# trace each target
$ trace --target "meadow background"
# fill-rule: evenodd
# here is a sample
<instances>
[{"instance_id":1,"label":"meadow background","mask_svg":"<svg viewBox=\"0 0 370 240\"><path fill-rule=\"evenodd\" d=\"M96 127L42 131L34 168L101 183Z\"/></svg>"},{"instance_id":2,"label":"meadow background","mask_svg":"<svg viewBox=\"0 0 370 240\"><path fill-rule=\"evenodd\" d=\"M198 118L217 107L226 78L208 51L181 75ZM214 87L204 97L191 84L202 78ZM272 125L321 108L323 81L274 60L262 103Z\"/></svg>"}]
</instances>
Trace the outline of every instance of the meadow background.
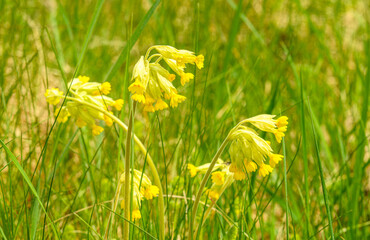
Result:
<instances>
[{"instance_id":1,"label":"meadow background","mask_svg":"<svg viewBox=\"0 0 370 240\"><path fill-rule=\"evenodd\" d=\"M46 103L44 93L46 88L59 87L65 91L65 84L76 74L90 76L92 82L110 81L112 85L112 97L125 99L124 109L118 115L127 124L130 105L127 87L131 79L132 66L150 45L167 44L182 49L188 49L205 56L205 68L201 70L190 69L196 74L195 80L178 90L188 99L177 108L149 114L138 108L135 121L135 133L145 144L157 165L166 197L166 238L171 239L186 239L192 202L190 197L196 193L201 177L190 178L186 163L200 165L210 161L230 129L241 119L264 113L289 116L288 132L278 152L286 154L286 172L282 161L269 177L263 178L252 174L243 182L234 183L221 197L217 204L217 211L205 222L198 239L332 239L332 234L338 239L369 239L370 225L369 194L370 189L369 142L370 125L369 110L370 75L369 2L364 0L337 1L281 0L238 1L234 0L175 1L121 1L117 0L95 1L41 1L1 0L0 5L0 137L10 151L0 148L0 239L56 239L50 224L24 177L28 176L46 210L53 221L59 236L64 239L98 239L103 237L118 177L123 170L125 132L116 127L105 127L103 134L94 138L88 129L79 129L71 119L65 124L54 123L53 108ZM140 221L135 222L140 228L132 228L132 239L151 239L158 237L157 204L156 200L143 202ZM123 218L116 215L110 236L113 240L122 237ZM135 150L134 167L145 170L145 156ZM14 163L15 158L25 171L21 173ZM222 157L227 162L229 156L226 150Z\"/></svg>"}]
</instances>

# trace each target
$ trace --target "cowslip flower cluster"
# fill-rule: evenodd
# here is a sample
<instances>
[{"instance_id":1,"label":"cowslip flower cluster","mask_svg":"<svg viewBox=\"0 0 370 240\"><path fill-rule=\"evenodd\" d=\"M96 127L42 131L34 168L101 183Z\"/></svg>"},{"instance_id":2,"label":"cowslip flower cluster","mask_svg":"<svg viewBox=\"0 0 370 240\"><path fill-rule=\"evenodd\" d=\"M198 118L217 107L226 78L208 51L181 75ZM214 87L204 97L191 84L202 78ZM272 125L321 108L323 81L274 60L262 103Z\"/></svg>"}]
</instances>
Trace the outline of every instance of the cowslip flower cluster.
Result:
<instances>
[{"instance_id":1,"label":"cowslip flower cluster","mask_svg":"<svg viewBox=\"0 0 370 240\"><path fill-rule=\"evenodd\" d=\"M189 171L191 175L191 177L195 177L196 176L198 172L204 174L208 169L210 165L210 163L208 163L197 167L192 164L187 164L187 168ZM214 169L224 168L223 167L225 166L223 161L220 159L218 159L216 165L215 163Z\"/></svg>"},{"instance_id":2,"label":"cowslip flower cluster","mask_svg":"<svg viewBox=\"0 0 370 240\"><path fill-rule=\"evenodd\" d=\"M70 92L74 97L66 97L62 91L57 88L47 89L45 93L46 101L53 105L58 105L64 97L68 100L64 106L55 109L55 116L58 116L58 122L65 123L69 118L71 116L75 117L77 126L82 127L87 126L91 129L94 136L99 135L104 130L101 126L97 125L97 121L102 120L106 123L107 126L112 126L113 120L101 112L82 103L83 102L94 105L95 106L103 111L107 111L112 113L109 109L113 108L119 111L123 105L123 100L119 99L115 100L107 96L111 90L111 86L109 82L100 83L96 82L89 82L90 78L85 76L80 76L74 79L67 85L70 86Z\"/></svg>"},{"instance_id":3,"label":"cowslip flower cluster","mask_svg":"<svg viewBox=\"0 0 370 240\"><path fill-rule=\"evenodd\" d=\"M212 185L208 190L207 188L206 193L211 200L216 201L218 200L221 195L234 181L234 177L235 173L230 172L229 167L229 165L221 170L212 172L212 176L211 177L212 181Z\"/></svg>"},{"instance_id":4,"label":"cowslip flower cluster","mask_svg":"<svg viewBox=\"0 0 370 240\"><path fill-rule=\"evenodd\" d=\"M242 180L246 178L246 173L255 172L259 166L258 172L260 176L264 177L270 174L274 167L283 159L283 155L273 153L273 150L270 145L270 142L263 139L251 128L239 124L231 133L230 136L231 143L230 148L231 164L229 170L234 173L234 180ZM280 143L284 134L287 129L288 119L285 115L276 120L274 119L275 115L264 114L257 116L242 121L242 123L249 123L261 130L266 132L270 132L274 134L278 143ZM264 163L269 159L269 164Z\"/></svg>"},{"instance_id":5,"label":"cowslip flower cluster","mask_svg":"<svg viewBox=\"0 0 370 240\"><path fill-rule=\"evenodd\" d=\"M208 189L206 190L206 194L210 199L214 201L218 200L221 195L225 190L228 187L234 182L234 173L230 172L229 169L230 164L225 162L218 158L217 162L214 167L213 170L211 177L212 181L212 186ZM188 169L191 175L191 177L195 177L197 173L200 173L205 174L208 169L210 165L210 163L208 163L197 167L191 164L188 164Z\"/></svg>"},{"instance_id":6,"label":"cowslip flower cluster","mask_svg":"<svg viewBox=\"0 0 370 240\"><path fill-rule=\"evenodd\" d=\"M179 50L170 46L157 45L159 46L153 46L148 49L146 55L141 57L134 67L132 78L133 83L128 88L132 95L131 97L133 100L144 104L144 111L153 112L168 108L168 103L164 100L169 100L169 103L172 108L178 107L178 104L186 100L185 96L180 95L175 87L172 83L176 78L176 74L180 77L181 85L183 86L192 79L194 78L194 74L185 72L186 64L195 64L199 69L203 68L204 56L200 55L196 56L193 52L185 50ZM171 73L163 67L160 63L162 59L175 74ZM156 50L157 53L150 55L151 50ZM155 59L152 63L151 61Z\"/></svg>"},{"instance_id":7,"label":"cowslip flower cluster","mask_svg":"<svg viewBox=\"0 0 370 240\"><path fill-rule=\"evenodd\" d=\"M132 187L133 196L132 201L132 212L131 219L134 221L141 218L140 208L141 204L141 203L144 199L149 200L153 199L153 198L158 196L159 192L159 188L157 186L153 185L147 175L135 169L132 177L130 173L130 175L129 180L130 178L130 192ZM123 185L125 181L125 174L122 174L120 180ZM125 210L124 207L124 202L122 199L121 204L121 208ZM133 184L131 184L131 179L133 176Z\"/></svg>"}]
</instances>

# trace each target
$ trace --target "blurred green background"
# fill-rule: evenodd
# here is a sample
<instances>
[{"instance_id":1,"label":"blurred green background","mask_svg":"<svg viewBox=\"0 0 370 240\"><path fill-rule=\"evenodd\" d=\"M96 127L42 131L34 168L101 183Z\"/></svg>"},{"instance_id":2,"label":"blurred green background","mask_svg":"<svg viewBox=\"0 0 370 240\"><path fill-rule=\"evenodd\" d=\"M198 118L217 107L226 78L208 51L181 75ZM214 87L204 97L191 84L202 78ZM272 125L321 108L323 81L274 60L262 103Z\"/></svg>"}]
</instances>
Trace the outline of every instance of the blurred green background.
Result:
<instances>
[{"instance_id":1,"label":"blurred green background","mask_svg":"<svg viewBox=\"0 0 370 240\"><path fill-rule=\"evenodd\" d=\"M192 197L196 192L202 177L190 178L186 163L200 165L210 161L230 129L242 119L265 113L289 116L289 125L285 140L287 161L286 186L284 182L284 164L280 164L269 177L261 178L252 173L246 181L234 183L217 202L218 211L206 221L200 233L200 239L329 239L333 237L341 239L369 239L369 193L370 189L369 172L369 92L370 76L369 1L352 1L271 0L140 1L39 1L1 0L0 5L0 137L22 165L56 226L59 236L65 239L97 239L103 236L109 212L106 207L114 195L117 178L123 169L124 141L126 134L117 128L106 128L102 135L94 138L87 129L78 129L72 120L64 124L54 124L53 108L45 102L44 93L46 88L57 87L65 91L65 84L75 75L86 75L96 82L110 81L112 85L112 97L126 99L124 108L118 115L127 124L129 109L129 86L133 64L153 45L170 45L180 49L188 49L205 56L205 68L201 70L189 69L196 74L195 80L178 90L188 99L177 108L154 113L144 113L141 107L137 110L134 131L144 143L157 163L166 195L166 230L168 239L186 239ZM56 239L44 214L27 185L23 177L2 148L0 154L0 239ZM142 219L135 224L157 238L156 200L142 204ZM112 239L121 237L123 220L117 216L111 235ZM145 156L135 151L135 168L146 169ZM133 228L132 239L153 239L138 228ZM230 161L226 150L221 159ZM283 145L273 147L283 153ZM323 193L324 189L327 193L326 201Z\"/></svg>"}]
</instances>

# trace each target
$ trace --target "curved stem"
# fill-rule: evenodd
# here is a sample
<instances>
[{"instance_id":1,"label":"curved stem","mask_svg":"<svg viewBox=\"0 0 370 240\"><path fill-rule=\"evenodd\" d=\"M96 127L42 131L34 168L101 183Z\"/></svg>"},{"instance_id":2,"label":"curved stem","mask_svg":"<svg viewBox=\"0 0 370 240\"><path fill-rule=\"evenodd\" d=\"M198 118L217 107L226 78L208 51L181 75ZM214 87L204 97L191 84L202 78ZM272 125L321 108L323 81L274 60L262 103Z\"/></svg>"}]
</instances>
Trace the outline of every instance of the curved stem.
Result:
<instances>
[{"instance_id":1,"label":"curved stem","mask_svg":"<svg viewBox=\"0 0 370 240\"><path fill-rule=\"evenodd\" d=\"M229 138L230 132L223 142L214 156L207 171L204 176L201 183L197 194L192 208L192 215L190 224L189 228L188 237L190 239L192 239L193 235L193 227L195 220L198 207L201 196L203 192L205 186L217 161L220 156L225 148L229 140Z\"/></svg>"},{"instance_id":2,"label":"curved stem","mask_svg":"<svg viewBox=\"0 0 370 240\"><path fill-rule=\"evenodd\" d=\"M153 160L145 147L139 138L134 134L133 135L136 146L138 146L141 152L146 156L148 165L153 175L154 182L157 187L159 188L158 200L159 208L159 219L160 239L164 240L165 231L164 226L165 226L164 219L164 205L163 190L158 172L153 161ZM128 127L118 118L112 114L105 110L98 107L93 104L84 101L76 98L70 97L67 96L66 99L77 102L92 108L103 113L104 114L109 117L118 124L121 128L127 132L128 131Z\"/></svg>"}]
</instances>

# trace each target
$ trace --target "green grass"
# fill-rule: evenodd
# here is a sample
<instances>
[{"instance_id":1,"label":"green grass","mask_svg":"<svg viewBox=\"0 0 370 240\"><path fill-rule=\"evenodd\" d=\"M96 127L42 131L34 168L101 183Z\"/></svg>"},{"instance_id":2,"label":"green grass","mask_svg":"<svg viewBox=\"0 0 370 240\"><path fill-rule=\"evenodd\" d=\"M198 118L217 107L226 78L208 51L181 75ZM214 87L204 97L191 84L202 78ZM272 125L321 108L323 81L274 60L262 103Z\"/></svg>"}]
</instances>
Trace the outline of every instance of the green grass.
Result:
<instances>
[{"instance_id":1,"label":"green grass","mask_svg":"<svg viewBox=\"0 0 370 240\"><path fill-rule=\"evenodd\" d=\"M202 179L201 175L191 179L187 166L189 162L197 166L210 162L231 128L242 119L265 113L289 116L289 124L283 145L275 144L270 133L263 135L284 158L269 176L264 178L252 173L242 182L233 183L223 194L198 233L198 239L369 239L369 135L370 51L368 6L367 1L300 1L235 1L154 1L12 1L0 1L0 201L0 239L104 239L118 178L123 171L126 133L116 126L104 128L104 133L94 138L86 127L79 129L72 119L63 124L55 122L54 108L46 103L44 93L47 88L57 87L67 92L70 79L81 74L97 82L109 81L112 85L111 97L125 99L124 109L114 114L127 124L132 106L127 88L131 79L133 65L149 46L163 44L205 55L205 67L201 70L189 67L196 79L177 90L188 99L177 108L145 114L139 104L136 110L133 131L145 145L156 164L164 190L166 239L187 239L194 197ZM130 223L131 239L159 239L158 199L141 203L141 220ZM118 208L109 232L110 239L121 239L125 220L123 211ZM142 169L153 180L144 155L133 146L133 168ZM213 203L203 196L198 208L197 223L206 216L206 205ZM220 158L229 162L228 146Z\"/></svg>"}]
</instances>

